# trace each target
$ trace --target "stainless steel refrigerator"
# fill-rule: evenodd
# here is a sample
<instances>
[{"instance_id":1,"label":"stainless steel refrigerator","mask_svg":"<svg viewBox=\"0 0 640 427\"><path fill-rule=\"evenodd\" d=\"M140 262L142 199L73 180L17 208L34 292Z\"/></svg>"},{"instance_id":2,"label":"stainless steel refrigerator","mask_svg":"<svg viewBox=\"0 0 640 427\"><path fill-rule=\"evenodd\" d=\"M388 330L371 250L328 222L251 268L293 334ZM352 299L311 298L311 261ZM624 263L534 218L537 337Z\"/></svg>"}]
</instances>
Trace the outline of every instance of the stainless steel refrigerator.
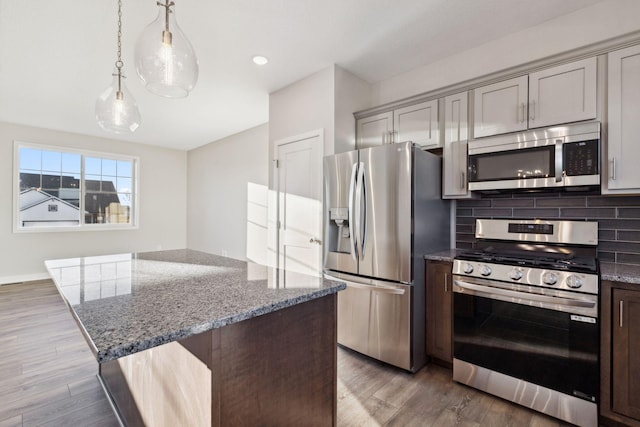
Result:
<instances>
[{"instance_id":1,"label":"stainless steel refrigerator","mask_svg":"<svg viewBox=\"0 0 640 427\"><path fill-rule=\"evenodd\" d=\"M365 149L324 157L324 274L347 282L347 289L338 294L338 344L414 373L426 363L425 334L425 254L450 248L450 203L441 199L441 159L436 155L423 151L408 142Z\"/></svg>"}]
</instances>

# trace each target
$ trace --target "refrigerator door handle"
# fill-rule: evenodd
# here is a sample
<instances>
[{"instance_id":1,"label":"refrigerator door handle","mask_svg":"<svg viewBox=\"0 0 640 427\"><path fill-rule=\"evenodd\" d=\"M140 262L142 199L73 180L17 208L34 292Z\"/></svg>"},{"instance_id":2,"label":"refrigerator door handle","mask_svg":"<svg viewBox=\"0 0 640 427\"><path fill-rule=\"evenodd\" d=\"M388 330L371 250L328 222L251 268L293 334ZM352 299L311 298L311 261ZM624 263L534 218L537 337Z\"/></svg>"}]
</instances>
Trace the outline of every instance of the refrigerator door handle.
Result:
<instances>
[{"instance_id":1,"label":"refrigerator door handle","mask_svg":"<svg viewBox=\"0 0 640 427\"><path fill-rule=\"evenodd\" d=\"M358 250L358 258L363 259L364 255L365 233L363 233L363 228L366 224L364 219L366 215L366 205L364 208L365 212L362 211L362 200L365 191L364 184L364 178L365 170L364 163L360 162L358 166L358 174L356 188L356 238Z\"/></svg>"},{"instance_id":2,"label":"refrigerator door handle","mask_svg":"<svg viewBox=\"0 0 640 427\"><path fill-rule=\"evenodd\" d=\"M366 290L376 293L381 293L399 295L404 295L406 290L399 287L377 285L360 284L355 282L342 280L349 286L355 288Z\"/></svg>"},{"instance_id":3,"label":"refrigerator door handle","mask_svg":"<svg viewBox=\"0 0 640 427\"><path fill-rule=\"evenodd\" d=\"M354 233L356 227L354 227L354 195L356 183L356 177L358 164L354 163L352 166L351 177L349 185L349 204L348 219L350 247L350 251L353 259L357 262L357 246L356 237Z\"/></svg>"}]
</instances>

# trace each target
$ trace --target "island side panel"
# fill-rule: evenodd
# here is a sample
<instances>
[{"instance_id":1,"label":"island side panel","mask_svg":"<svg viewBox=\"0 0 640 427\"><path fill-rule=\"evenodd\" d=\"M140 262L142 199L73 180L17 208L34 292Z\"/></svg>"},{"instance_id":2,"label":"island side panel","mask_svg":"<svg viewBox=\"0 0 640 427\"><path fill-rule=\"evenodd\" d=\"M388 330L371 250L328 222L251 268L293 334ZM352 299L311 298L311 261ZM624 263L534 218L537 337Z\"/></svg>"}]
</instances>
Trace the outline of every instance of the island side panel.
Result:
<instances>
[{"instance_id":1,"label":"island side panel","mask_svg":"<svg viewBox=\"0 0 640 427\"><path fill-rule=\"evenodd\" d=\"M128 426L172 426L187 425L195 427L217 425L212 422L211 406L213 377L211 369L212 351L212 336L219 333L210 331L179 341L166 344L101 364L100 375L118 410L119 414Z\"/></svg>"},{"instance_id":2,"label":"island side panel","mask_svg":"<svg viewBox=\"0 0 640 427\"><path fill-rule=\"evenodd\" d=\"M292 426L336 426L337 396L337 346L336 315L337 293L326 296L210 331L176 342L163 345L101 364L100 375L127 426L248 426L263 425Z\"/></svg>"},{"instance_id":3,"label":"island side panel","mask_svg":"<svg viewBox=\"0 0 640 427\"><path fill-rule=\"evenodd\" d=\"M223 426L248 426L263 425L286 426L336 426L337 386L337 350L336 311L337 293L327 296L225 327L221 331L221 372L222 390L220 408L220 419Z\"/></svg>"}]
</instances>

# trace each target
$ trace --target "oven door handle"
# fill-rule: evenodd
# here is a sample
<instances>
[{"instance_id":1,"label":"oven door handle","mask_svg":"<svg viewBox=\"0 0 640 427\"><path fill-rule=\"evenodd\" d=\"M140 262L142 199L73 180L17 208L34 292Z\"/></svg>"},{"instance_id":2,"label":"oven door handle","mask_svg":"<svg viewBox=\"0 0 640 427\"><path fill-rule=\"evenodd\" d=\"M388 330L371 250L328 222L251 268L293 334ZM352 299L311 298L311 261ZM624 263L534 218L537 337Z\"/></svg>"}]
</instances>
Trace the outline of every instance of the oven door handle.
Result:
<instances>
[{"instance_id":1,"label":"oven door handle","mask_svg":"<svg viewBox=\"0 0 640 427\"><path fill-rule=\"evenodd\" d=\"M473 284L454 279L454 283L461 288L470 291L474 294L483 294L490 298L493 296L502 296L517 299L567 306L591 308L595 307L597 301L591 301L579 299L561 297L557 296L549 296L527 293Z\"/></svg>"}]
</instances>

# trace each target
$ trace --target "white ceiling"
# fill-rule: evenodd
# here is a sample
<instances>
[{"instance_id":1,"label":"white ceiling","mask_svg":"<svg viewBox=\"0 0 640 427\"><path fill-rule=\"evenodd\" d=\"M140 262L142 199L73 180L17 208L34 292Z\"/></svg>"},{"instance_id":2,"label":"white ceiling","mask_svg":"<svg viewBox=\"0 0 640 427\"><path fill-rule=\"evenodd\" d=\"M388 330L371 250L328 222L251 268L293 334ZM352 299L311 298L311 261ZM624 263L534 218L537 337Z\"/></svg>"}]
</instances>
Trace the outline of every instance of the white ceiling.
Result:
<instances>
[{"instance_id":1,"label":"white ceiling","mask_svg":"<svg viewBox=\"0 0 640 427\"><path fill-rule=\"evenodd\" d=\"M164 99L148 93L137 78L133 63L133 46L142 29L156 17L155 0L123 0L123 55L127 86L137 101L142 117L142 124L135 134L125 136L104 133L95 122L94 106L97 96L109 85L116 54L117 0L0 0L0 121L189 150L268 121L268 94L334 63L373 83L598 2L599 0L205 0L176 0L176 19L195 48L200 64L200 75L195 90L185 99ZM270 63L259 68L250 60L256 53L270 58Z\"/></svg>"}]
</instances>

